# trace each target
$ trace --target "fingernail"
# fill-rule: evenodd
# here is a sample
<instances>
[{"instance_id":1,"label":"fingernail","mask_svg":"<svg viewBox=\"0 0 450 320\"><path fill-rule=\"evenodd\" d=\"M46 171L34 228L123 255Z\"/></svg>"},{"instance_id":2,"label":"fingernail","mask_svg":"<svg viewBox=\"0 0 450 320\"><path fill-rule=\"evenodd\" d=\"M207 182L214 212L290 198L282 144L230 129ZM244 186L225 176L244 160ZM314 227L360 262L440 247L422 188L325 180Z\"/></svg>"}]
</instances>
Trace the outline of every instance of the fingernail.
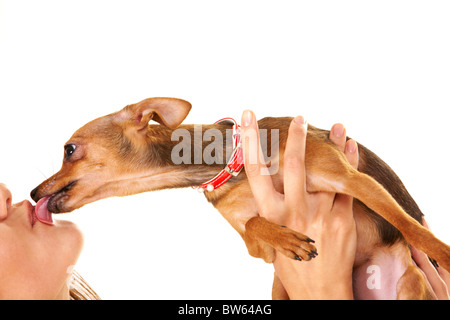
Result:
<instances>
[{"instance_id":1,"label":"fingernail","mask_svg":"<svg viewBox=\"0 0 450 320\"><path fill-rule=\"evenodd\" d=\"M306 124L306 122L304 118L302 117L304 116L297 116L294 120L295 123L298 124L302 125Z\"/></svg>"},{"instance_id":2,"label":"fingernail","mask_svg":"<svg viewBox=\"0 0 450 320\"><path fill-rule=\"evenodd\" d=\"M333 126L332 130L332 134L337 137L339 138L343 136L344 134L344 127L340 124L336 124L338 125Z\"/></svg>"},{"instance_id":3,"label":"fingernail","mask_svg":"<svg viewBox=\"0 0 450 320\"><path fill-rule=\"evenodd\" d=\"M248 110L245 110L243 113L241 121L241 125L245 127L246 127L250 126L253 120L253 115L252 111Z\"/></svg>"},{"instance_id":4,"label":"fingernail","mask_svg":"<svg viewBox=\"0 0 450 320\"><path fill-rule=\"evenodd\" d=\"M350 153L354 153L356 152L357 146L356 142L353 140L349 140L349 142L347 144L347 149Z\"/></svg>"}]
</instances>

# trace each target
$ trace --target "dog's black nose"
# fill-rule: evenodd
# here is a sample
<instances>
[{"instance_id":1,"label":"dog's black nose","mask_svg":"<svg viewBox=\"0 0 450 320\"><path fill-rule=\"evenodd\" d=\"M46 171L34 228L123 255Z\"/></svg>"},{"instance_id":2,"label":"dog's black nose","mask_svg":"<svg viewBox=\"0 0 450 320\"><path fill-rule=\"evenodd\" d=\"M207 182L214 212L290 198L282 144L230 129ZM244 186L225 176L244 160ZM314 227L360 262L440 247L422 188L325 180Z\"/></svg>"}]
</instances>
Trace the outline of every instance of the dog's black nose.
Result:
<instances>
[{"instance_id":1,"label":"dog's black nose","mask_svg":"<svg viewBox=\"0 0 450 320\"><path fill-rule=\"evenodd\" d=\"M31 198L36 202L38 202L39 198L36 197L39 187L37 187L31 191L30 194Z\"/></svg>"}]
</instances>

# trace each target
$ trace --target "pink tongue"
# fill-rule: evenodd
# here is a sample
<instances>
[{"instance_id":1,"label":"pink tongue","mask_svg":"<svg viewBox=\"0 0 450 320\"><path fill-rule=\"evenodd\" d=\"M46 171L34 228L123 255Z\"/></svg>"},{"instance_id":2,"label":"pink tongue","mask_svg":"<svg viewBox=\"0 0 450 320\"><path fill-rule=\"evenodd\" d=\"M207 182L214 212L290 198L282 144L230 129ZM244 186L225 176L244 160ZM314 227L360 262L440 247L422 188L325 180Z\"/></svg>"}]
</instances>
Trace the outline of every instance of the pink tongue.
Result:
<instances>
[{"instance_id":1,"label":"pink tongue","mask_svg":"<svg viewBox=\"0 0 450 320\"><path fill-rule=\"evenodd\" d=\"M48 211L47 205L50 198L51 197L47 197L40 199L37 203L35 209L36 216L40 222L51 225L55 225L52 218L52 214Z\"/></svg>"}]
</instances>

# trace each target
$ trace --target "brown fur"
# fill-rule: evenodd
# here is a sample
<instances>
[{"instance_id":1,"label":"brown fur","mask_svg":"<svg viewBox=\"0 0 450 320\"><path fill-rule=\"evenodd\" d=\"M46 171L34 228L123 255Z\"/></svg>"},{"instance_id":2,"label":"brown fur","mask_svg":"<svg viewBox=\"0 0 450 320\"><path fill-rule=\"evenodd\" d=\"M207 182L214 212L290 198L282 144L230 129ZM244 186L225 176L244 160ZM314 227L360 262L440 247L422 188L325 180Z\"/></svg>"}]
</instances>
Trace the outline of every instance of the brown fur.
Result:
<instances>
[{"instance_id":1,"label":"brown fur","mask_svg":"<svg viewBox=\"0 0 450 320\"><path fill-rule=\"evenodd\" d=\"M407 269L403 275L400 279L397 284L397 298L400 300L416 300L418 299L423 300L430 300L434 299L434 298L428 287L426 278L422 272L416 267L411 265Z\"/></svg>"},{"instance_id":2,"label":"brown fur","mask_svg":"<svg viewBox=\"0 0 450 320\"><path fill-rule=\"evenodd\" d=\"M193 125L179 125L189 111L190 105L181 99L152 98L127 107L116 113L94 120L78 130L68 142L76 145L77 149L72 157L64 160L61 170L32 191L32 198L36 201L45 196L51 196L48 206L49 210L56 213L71 211L91 202L111 196L124 196L158 189L196 186L213 177L223 168L223 164L208 165L204 164L174 165L170 159L171 150L179 141L171 141L172 130L177 127L193 132ZM328 138L329 132L309 126L306 147L307 188L309 192L326 191L348 194L359 200L354 202L354 212L358 233L358 242L355 266L371 258L371 254L377 246L388 247L395 243L402 243L405 251L408 243L423 251L438 262L445 269L450 270L450 247L438 239L427 229L420 224L422 213L400 180L389 166L364 146L359 145L360 161L358 171L352 168L341 151ZM244 171L216 190L205 194L207 199L212 203L243 238L251 255L272 263L276 250L292 258L308 260L315 256L315 248L308 237L298 232L276 225L259 216L246 176ZM260 129L279 129L279 172L272 176L276 190L283 192L283 155L289 126L292 118L264 118L258 122ZM430 296L424 295L416 282L422 285L423 281L417 273L408 269L399 285L414 286L412 297L421 298ZM286 297L286 293L281 284L275 280L273 294L274 298ZM209 128L218 128L224 133L232 126L222 124L203 126L203 131ZM224 163L229 145L224 144L224 150L220 156ZM163 125L146 125L152 117ZM196 145L195 136L191 134L192 144ZM202 141L200 145L204 148L209 143Z\"/></svg>"}]
</instances>

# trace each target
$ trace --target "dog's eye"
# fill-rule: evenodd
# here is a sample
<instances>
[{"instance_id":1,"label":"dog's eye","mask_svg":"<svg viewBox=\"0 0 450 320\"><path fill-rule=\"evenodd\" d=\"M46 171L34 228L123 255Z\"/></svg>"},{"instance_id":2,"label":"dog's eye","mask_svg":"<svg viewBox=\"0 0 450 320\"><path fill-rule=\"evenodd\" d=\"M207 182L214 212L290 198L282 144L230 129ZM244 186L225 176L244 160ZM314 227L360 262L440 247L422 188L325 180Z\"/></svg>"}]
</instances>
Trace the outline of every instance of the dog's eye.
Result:
<instances>
[{"instance_id":1,"label":"dog's eye","mask_svg":"<svg viewBox=\"0 0 450 320\"><path fill-rule=\"evenodd\" d=\"M68 144L64 147L65 151L65 159L68 160L69 160L71 156L72 156L76 149L76 146L73 144Z\"/></svg>"}]
</instances>

